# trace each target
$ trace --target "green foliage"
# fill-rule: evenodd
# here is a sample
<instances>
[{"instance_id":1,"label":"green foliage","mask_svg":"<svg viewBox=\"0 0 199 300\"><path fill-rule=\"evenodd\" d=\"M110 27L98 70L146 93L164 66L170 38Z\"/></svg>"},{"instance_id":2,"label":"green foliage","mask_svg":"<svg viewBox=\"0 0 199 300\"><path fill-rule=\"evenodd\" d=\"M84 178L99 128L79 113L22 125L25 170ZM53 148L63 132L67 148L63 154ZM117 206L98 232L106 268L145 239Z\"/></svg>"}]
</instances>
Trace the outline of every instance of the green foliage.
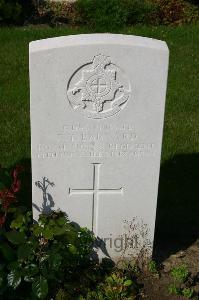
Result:
<instances>
[{"instance_id":1,"label":"green foliage","mask_svg":"<svg viewBox=\"0 0 199 300\"><path fill-rule=\"evenodd\" d=\"M190 1L191 3L184 0L108 0L78 0L74 2L63 1L61 2L53 0L44 0L40 1L32 0L0 0L0 22L4 24L23 24L25 20L29 20L30 15L33 22L46 23L46 22L52 25L56 25L62 23L67 23L75 25L84 24L103 30L108 30L118 28L123 28L124 26L136 24L151 24L156 25L163 24L167 25L172 24L197 23L199 19L199 10L195 1Z\"/></svg>"},{"instance_id":2,"label":"green foliage","mask_svg":"<svg viewBox=\"0 0 199 300\"><path fill-rule=\"evenodd\" d=\"M181 288L176 286L176 284L170 284L168 288L168 290L171 295L182 296L189 299L192 298L192 297L194 293L194 289L192 288Z\"/></svg>"},{"instance_id":3,"label":"green foliage","mask_svg":"<svg viewBox=\"0 0 199 300\"><path fill-rule=\"evenodd\" d=\"M21 278L20 273L15 270L13 271L12 271L8 274L7 278L8 282L8 286L13 287L11 288L16 289L19 285L21 282Z\"/></svg>"},{"instance_id":4,"label":"green foliage","mask_svg":"<svg viewBox=\"0 0 199 300\"><path fill-rule=\"evenodd\" d=\"M33 9L33 4L31 0L0 0L0 22L6 24L20 24L32 13Z\"/></svg>"},{"instance_id":5,"label":"green foliage","mask_svg":"<svg viewBox=\"0 0 199 300\"><path fill-rule=\"evenodd\" d=\"M169 293L174 295L183 296L187 298L191 298L193 296L194 292L193 288L189 287L190 286L184 287L189 277L189 273L187 267L184 265L180 265L182 266L177 266L173 268L172 269L170 273L173 280L173 283L170 284L168 288Z\"/></svg>"},{"instance_id":6,"label":"green foliage","mask_svg":"<svg viewBox=\"0 0 199 300\"><path fill-rule=\"evenodd\" d=\"M147 18L154 8L154 5L145 0L141 1L137 0L123 0L125 1L117 0L108 0L110 1L103 0L97 1L99 0L77 0L76 4L76 8L80 16L80 22L85 24L99 28L120 28L130 24L140 23L147 22Z\"/></svg>"},{"instance_id":7,"label":"green foliage","mask_svg":"<svg viewBox=\"0 0 199 300\"><path fill-rule=\"evenodd\" d=\"M55 299L56 300L66 300L67 298L67 293L62 289L60 289L57 293Z\"/></svg>"},{"instance_id":8,"label":"green foliage","mask_svg":"<svg viewBox=\"0 0 199 300\"><path fill-rule=\"evenodd\" d=\"M111 274L106 276L104 282L101 283L96 286L95 290L89 290L85 296L81 296L77 299L82 300L119 300L121 299L126 300L131 299L131 300L135 299L134 297L136 294L137 290L137 286L135 282L123 272L117 270ZM57 300L60 298L56 299Z\"/></svg>"},{"instance_id":9,"label":"green foliage","mask_svg":"<svg viewBox=\"0 0 199 300\"><path fill-rule=\"evenodd\" d=\"M154 260L150 260L152 261L149 261L148 266L149 273L150 272L154 274L158 274L159 272L158 273L158 268L157 264Z\"/></svg>"},{"instance_id":10,"label":"green foliage","mask_svg":"<svg viewBox=\"0 0 199 300\"><path fill-rule=\"evenodd\" d=\"M48 283L46 278L40 275L36 278L35 279L32 284L32 286L33 294L39 299L45 299L48 293Z\"/></svg>"},{"instance_id":11,"label":"green foliage","mask_svg":"<svg viewBox=\"0 0 199 300\"><path fill-rule=\"evenodd\" d=\"M0 172L4 175L0 180L2 188L0 192L0 213L5 213L4 222L1 223L0 232L1 236L0 251L0 295L9 299L24 299L23 296L29 299L46 299L50 288L51 292L57 289L60 284L68 280L72 280L73 276L77 279L80 271L85 265L89 265L91 261L90 256L94 239L92 235L87 229L81 228L70 223L66 215L59 211L48 214L41 214L37 223L33 224L32 220L31 213L24 208L17 205L18 204L14 192L19 191L19 183L16 170L15 168L14 175L14 186L12 180L8 180L9 176L6 172ZM9 199L10 194L14 197L15 201ZM6 178L6 185L2 184Z\"/></svg>"},{"instance_id":12,"label":"green foliage","mask_svg":"<svg viewBox=\"0 0 199 300\"><path fill-rule=\"evenodd\" d=\"M182 295L187 298L189 299L192 298L192 297L194 293L194 289L192 288L186 288L182 289Z\"/></svg>"},{"instance_id":13,"label":"green foliage","mask_svg":"<svg viewBox=\"0 0 199 300\"><path fill-rule=\"evenodd\" d=\"M183 283L188 277L189 273L187 267L184 265L180 265L182 266L179 266L172 268L171 273L172 278L176 281L180 283Z\"/></svg>"},{"instance_id":14,"label":"green foliage","mask_svg":"<svg viewBox=\"0 0 199 300\"><path fill-rule=\"evenodd\" d=\"M173 295L181 295L181 291L180 288L176 287L176 285L174 284L170 284L168 288L169 293Z\"/></svg>"},{"instance_id":15,"label":"green foliage","mask_svg":"<svg viewBox=\"0 0 199 300\"><path fill-rule=\"evenodd\" d=\"M9 2L5 0L0 0L0 22L11 23L9 22L17 24L16 23L20 22L22 10L22 6L18 3Z\"/></svg>"},{"instance_id":16,"label":"green foliage","mask_svg":"<svg viewBox=\"0 0 199 300\"><path fill-rule=\"evenodd\" d=\"M38 223L34 224L30 223L23 232L19 232L14 227L12 231L4 232L4 241L5 241L0 250L3 256L4 272L8 272L7 281L7 286L15 290L20 285L22 281L32 285L32 291L30 295L33 295L39 299L45 299L48 293L48 287L55 288L59 285L60 282L67 280L67 276L72 276L77 270L79 268L87 262L89 264L89 259L88 255L90 255L93 239L89 232L85 229L79 228L78 229L73 226L62 212L52 212L51 215L41 214ZM5 253L7 249L3 249L8 245L14 251L13 256L8 257ZM16 222L16 226L18 229L18 225Z\"/></svg>"},{"instance_id":17,"label":"green foliage","mask_svg":"<svg viewBox=\"0 0 199 300\"><path fill-rule=\"evenodd\" d=\"M25 234L17 231L10 231L6 233L5 232L5 236L9 242L15 245L17 245L24 244L25 242Z\"/></svg>"}]
</instances>

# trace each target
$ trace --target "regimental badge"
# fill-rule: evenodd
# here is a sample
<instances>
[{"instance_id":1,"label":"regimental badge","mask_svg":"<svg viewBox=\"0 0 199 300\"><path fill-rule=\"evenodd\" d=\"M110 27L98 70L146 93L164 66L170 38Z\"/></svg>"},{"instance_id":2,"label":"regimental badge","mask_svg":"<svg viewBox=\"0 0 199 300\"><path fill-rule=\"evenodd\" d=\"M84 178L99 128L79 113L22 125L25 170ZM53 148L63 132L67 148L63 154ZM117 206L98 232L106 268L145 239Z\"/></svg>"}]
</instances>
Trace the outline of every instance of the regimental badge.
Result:
<instances>
[{"instance_id":1,"label":"regimental badge","mask_svg":"<svg viewBox=\"0 0 199 300\"><path fill-rule=\"evenodd\" d=\"M73 109L82 113L87 117L97 119L106 118L114 115L121 111L125 106L130 97L131 91L130 83L124 71L115 64L112 63L110 57L100 54L94 57L92 62L86 64L76 70L70 79L67 88L67 93L68 99Z\"/></svg>"}]
</instances>

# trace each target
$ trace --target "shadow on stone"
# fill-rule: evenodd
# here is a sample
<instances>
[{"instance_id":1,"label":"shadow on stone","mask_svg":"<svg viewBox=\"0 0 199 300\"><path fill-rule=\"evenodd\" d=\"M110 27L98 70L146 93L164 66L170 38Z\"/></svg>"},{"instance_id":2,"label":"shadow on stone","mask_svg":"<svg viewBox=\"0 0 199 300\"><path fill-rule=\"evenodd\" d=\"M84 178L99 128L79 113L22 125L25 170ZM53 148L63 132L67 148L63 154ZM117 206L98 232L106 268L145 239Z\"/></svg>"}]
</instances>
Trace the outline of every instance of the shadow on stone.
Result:
<instances>
[{"instance_id":1,"label":"shadow on stone","mask_svg":"<svg viewBox=\"0 0 199 300\"><path fill-rule=\"evenodd\" d=\"M33 206L37 211L46 213L50 213L53 208L55 205L54 201L52 196L48 190L49 187L53 187L55 186L54 182L50 181L48 178L44 177L42 177L41 181L36 181L35 183L36 187L37 187L42 191L42 195L43 199L42 205L43 206L39 207L33 202Z\"/></svg>"},{"instance_id":2,"label":"shadow on stone","mask_svg":"<svg viewBox=\"0 0 199 300\"><path fill-rule=\"evenodd\" d=\"M171 255L181 250L185 250L199 238L199 154L180 154L167 161L161 166L158 199L156 222L156 226L153 256L157 261L161 262ZM28 209L32 209L31 180L31 164L30 159L23 159L16 164L19 165L23 165L24 171L21 176L22 183L19 198L21 202L20 205L24 205L28 207ZM102 252L107 254L103 244L100 242L103 247Z\"/></svg>"},{"instance_id":3,"label":"shadow on stone","mask_svg":"<svg viewBox=\"0 0 199 300\"><path fill-rule=\"evenodd\" d=\"M180 154L174 156L171 160L167 161L161 166L158 199L155 236L153 256L157 260L161 261L180 250L184 250L194 242L199 236L199 154Z\"/></svg>"}]
</instances>

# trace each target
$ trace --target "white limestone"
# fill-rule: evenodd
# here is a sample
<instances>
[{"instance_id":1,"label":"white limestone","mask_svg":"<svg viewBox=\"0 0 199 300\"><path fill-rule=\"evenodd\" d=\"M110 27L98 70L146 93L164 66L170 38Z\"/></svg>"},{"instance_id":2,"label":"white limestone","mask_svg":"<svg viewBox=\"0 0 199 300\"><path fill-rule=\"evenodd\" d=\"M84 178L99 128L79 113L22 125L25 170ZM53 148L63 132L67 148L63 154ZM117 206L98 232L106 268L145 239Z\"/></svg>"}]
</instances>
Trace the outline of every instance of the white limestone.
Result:
<instances>
[{"instance_id":1,"label":"white limestone","mask_svg":"<svg viewBox=\"0 0 199 300\"><path fill-rule=\"evenodd\" d=\"M100 248L99 255L109 255L112 259L117 260L121 257L136 256L142 251L151 254L154 232L159 173L162 137L166 89L168 62L168 49L165 42L141 37L109 34L92 34L56 38L30 42L30 79L31 113L33 211L35 220L42 210L46 211L60 209L66 212L71 220L92 230L99 239Z\"/></svg>"}]
</instances>

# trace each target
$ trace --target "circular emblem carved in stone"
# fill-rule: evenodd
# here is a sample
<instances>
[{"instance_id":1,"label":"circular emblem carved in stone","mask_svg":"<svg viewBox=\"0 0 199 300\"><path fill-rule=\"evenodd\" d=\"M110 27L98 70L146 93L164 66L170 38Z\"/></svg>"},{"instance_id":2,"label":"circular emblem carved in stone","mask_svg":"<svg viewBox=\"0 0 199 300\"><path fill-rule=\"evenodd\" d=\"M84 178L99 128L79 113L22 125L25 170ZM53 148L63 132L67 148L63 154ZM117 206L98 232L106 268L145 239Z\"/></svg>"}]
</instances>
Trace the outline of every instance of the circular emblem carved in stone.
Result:
<instances>
[{"instance_id":1,"label":"circular emblem carved in stone","mask_svg":"<svg viewBox=\"0 0 199 300\"><path fill-rule=\"evenodd\" d=\"M80 112L89 118L100 119L112 116L120 112L125 106L130 97L131 89L129 80L122 69L119 68L116 64L112 63L110 57L100 54L94 57L92 62L87 63L76 70L71 77L68 83L67 90L67 95L69 102L73 109Z\"/></svg>"}]
</instances>

